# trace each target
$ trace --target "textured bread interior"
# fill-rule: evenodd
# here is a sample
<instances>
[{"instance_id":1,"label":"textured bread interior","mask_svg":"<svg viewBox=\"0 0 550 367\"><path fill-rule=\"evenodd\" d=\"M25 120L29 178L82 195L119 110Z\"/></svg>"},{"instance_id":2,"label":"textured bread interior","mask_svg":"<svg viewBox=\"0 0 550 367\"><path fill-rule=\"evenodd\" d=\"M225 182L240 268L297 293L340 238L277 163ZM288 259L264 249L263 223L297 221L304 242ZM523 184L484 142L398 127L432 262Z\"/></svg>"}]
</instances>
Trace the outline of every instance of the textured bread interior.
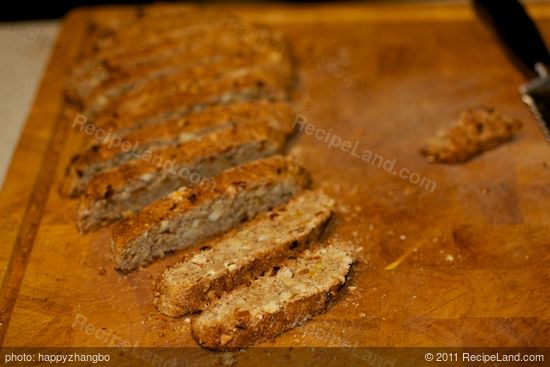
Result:
<instances>
[{"instance_id":1,"label":"textured bread interior","mask_svg":"<svg viewBox=\"0 0 550 367\"><path fill-rule=\"evenodd\" d=\"M214 348L247 346L256 342L272 338L281 332L299 325L316 314L325 310L332 300L336 291L344 284L353 260L351 252L340 244L310 250L306 250L295 259L290 260L273 275L266 275L254 281L248 286L241 287L223 297L193 321L192 332L196 340L203 346ZM328 293L333 294L327 298Z\"/></svg>"},{"instance_id":2,"label":"textured bread interior","mask_svg":"<svg viewBox=\"0 0 550 367\"><path fill-rule=\"evenodd\" d=\"M158 296L156 300L157 308L162 312L171 316L178 316L203 309L208 302L270 269L281 261L301 250L311 242L318 238L331 214L334 200L318 191L305 191L298 194L286 204L268 212L260 214L254 219L238 227L217 240L206 243L200 251L189 259L166 270L160 278L157 287Z\"/></svg>"},{"instance_id":3,"label":"textured bread interior","mask_svg":"<svg viewBox=\"0 0 550 367\"><path fill-rule=\"evenodd\" d=\"M138 158L148 152L154 152L160 149L187 142L228 127L232 124L262 124L268 126L285 134L289 134L292 130L292 109L287 103L269 103L265 101L256 101L257 102L231 104L226 106L215 106L204 111L164 122L156 125L149 125L122 136L121 140L132 144L132 150L122 150L120 144L115 146L107 142L103 144L96 143L75 157L67 169L67 177L62 190L66 196L76 197L82 193L90 179L100 171L119 166L127 162Z\"/></svg>"},{"instance_id":4,"label":"textured bread interior","mask_svg":"<svg viewBox=\"0 0 550 367\"><path fill-rule=\"evenodd\" d=\"M213 181L213 187L208 181L194 189L185 188L174 192L164 199L151 204L135 216L116 225L113 229L113 248L115 264L120 270L130 270L147 263L169 251L184 248L226 231L261 212L269 210L287 201L309 183L309 177L303 169L291 161L280 156L274 156L236 167L217 176Z\"/></svg>"},{"instance_id":5,"label":"textured bread interior","mask_svg":"<svg viewBox=\"0 0 550 367\"><path fill-rule=\"evenodd\" d=\"M95 122L97 126L106 129L110 128L121 131L130 131L145 125L158 123L168 118L177 118L194 112L198 112L214 105L226 105L232 103L251 101L262 99L273 101L286 101L289 97L289 81L280 79L275 75L259 70L248 69L237 75L230 76L209 84L198 86L194 83L187 84L184 89L170 92L164 89L163 84L159 83L159 91L141 91L137 96L127 95L123 100L113 102L109 109L112 114L98 116Z\"/></svg>"},{"instance_id":6,"label":"textured bread interior","mask_svg":"<svg viewBox=\"0 0 550 367\"><path fill-rule=\"evenodd\" d=\"M178 147L168 148L158 154L160 165L156 165L143 161L131 162L118 168L100 173L91 180L81 201L78 214L80 230L85 231L122 218L125 212L138 210L151 202L164 196L182 186L192 186L226 169L248 161L279 153L283 147L283 138L277 134L270 135L269 131L265 130L259 134L250 134L246 132L248 126L242 126L243 134L236 136L233 127L206 136L196 141L189 142ZM165 162L174 162L168 170L165 166Z\"/></svg>"},{"instance_id":7,"label":"textured bread interior","mask_svg":"<svg viewBox=\"0 0 550 367\"><path fill-rule=\"evenodd\" d=\"M98 90L104 89L101 96L108 97L117 97L121 91L127 92L157 78L194 66L204 65L222 62L226 59L233 60L239 57L251 59L264 57L266 62L274 62L288 58L286 48L278 36L260 27L243 25L243 31L238 34L233 32L227 32L227 23L218 21L208 24L196 24L191 27L175 30L178 39L167 42L161 36L151 41L150 46L140 51L137 45L125 52L119 49L114 52L107 52L90 59L82 65L76 68L71 81L68 87L70 95L80 100L85 100L85 105L90 105L91 95L98 94ZM188 42L187 37L202 33L201 42ZM272 57L272 53L279 55L277 59ZM144 44L141 39L139 45Z\"/></svg>"}]
</instances>

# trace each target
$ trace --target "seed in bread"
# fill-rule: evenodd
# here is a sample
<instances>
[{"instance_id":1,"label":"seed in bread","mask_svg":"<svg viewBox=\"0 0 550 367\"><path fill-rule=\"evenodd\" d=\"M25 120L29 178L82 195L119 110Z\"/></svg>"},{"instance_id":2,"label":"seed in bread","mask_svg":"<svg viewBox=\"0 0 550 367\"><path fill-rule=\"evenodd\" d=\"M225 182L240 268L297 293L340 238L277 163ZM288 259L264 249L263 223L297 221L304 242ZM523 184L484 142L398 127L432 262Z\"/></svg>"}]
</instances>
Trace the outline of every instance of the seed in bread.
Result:
<instances>
[{"instance_id":1,"label":"seed in bread","mask_svg":"<svg viewBox=\"0 0 550 367\"><path fill-rule=\"evenodd\" d=\"M429 140L426 147L421 150L422 154L428 157L428 160L432 162L451 163L462 163L481 153L491 149L506 141L510 141L521 128L523 124L518 120L499 114L494 108L483 106L463 111L460 115L458 120L451 128L439 131L435 137Z\"/></svg>"},{"instance_id":2,"label":"seed in bread","mask_svg":"<svg viewBox=\"0 0 550 367\"><path fill-rule=\"evenodd\" d=\"M229 232L221 238L205 244L197 254L187 260L167 269L161 276L157 282L155 303L159 311L169 316L177 317L204 309L209 303L225 293L240 285L245 284L269 270L289 257L296 254L318 239L331 215L334 201L320 191L304 191L293 198L286 204L269 212L264 213Z\"/></svg>"},{"instance_id":3,"label":"seed in bread","mask_svg":"<svg viewBox=\"0 0 550 367\"><path fill-rule=\"evenodd\" d=\"M255 101L253 102L216 106L178 118L154 125L148 125L120 137L118 143L113 140L94 144L73 158L66 170L66 178L63 183L62 192L65 196L76 197L82 193L90 179L101 171L121 165L142 155L147 151L151 152L199 138L207 134L225 127L231 124L255 123L273 127L288 134L292 131L293 111L287 103L281 102L270 103L266 101Z\"/></svg>"},{"instance_id":4,"label":"seed in bread","mask_svg":"<svg viewBox=\"0 0 550 367\"><path fill-rule=\"evenodd\" d=\"M341 244L336 242L331 245L313 250L306 250L295 259L289 260L273 275L265 275L255 280L248 286L243 286L224 296L193 320L191 329L194 339L203 347L219 349L248 347L256 343L272 339L279 334L302 324L312 317L326 311L345 282L353 261L352 251Z\"/></svg>"},{"instance_id":5,"label":"seed in bread","mask_svg":"<svg viewBox=\"0 0 550 367\"><path fill-rule=\"evenodd\" d=\"M77 216L77 223L80 231L84 233L122 218L125 212L135 211L157 199L162 197L182 186L192 186L203 180L213 176L228 168L256 159L282 152L287 135L266 125L253 123L234 124L179 145L145 153L140 157L115 168L103 171L92 177L80 199Z\"/></svg>"},{"instance_id":6,"label":"seed in bread","mask_svg":"<svg viewBox=\"0 0 550 367\"><path fill-rule=\"evenodd\" d=\"M223 172L217 176L210 182L204 182L192 188L184 187L142 209L136 214L114 225L112 231L112 248L115 267L123 271L129 271L146 264L170 251L182 249L205 241L216 235L227 231L244 221L284 203L309 184L309 176L305 170L291 159L283 156L273 156L265 159L253 161Z\"/></svg>"}]
</instances>

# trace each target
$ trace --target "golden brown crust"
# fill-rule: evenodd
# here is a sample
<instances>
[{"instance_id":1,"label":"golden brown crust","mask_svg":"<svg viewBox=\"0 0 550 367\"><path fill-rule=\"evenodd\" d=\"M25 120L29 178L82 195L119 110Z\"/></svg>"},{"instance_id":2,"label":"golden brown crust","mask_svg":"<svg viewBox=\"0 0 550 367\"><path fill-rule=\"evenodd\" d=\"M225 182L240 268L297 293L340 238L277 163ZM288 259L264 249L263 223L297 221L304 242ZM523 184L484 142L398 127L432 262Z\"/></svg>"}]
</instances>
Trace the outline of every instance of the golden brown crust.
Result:
<instances>
[{"instance_id":1,"label":"golden brown crust","mask_svg":"<svg viewBox=\"0 0 550 367\"><path fill-rule=\"evenodd\" d=\"M173 317L177 317L204 309L212 301L238 286L246 283L262 274L289 257L299 252L318 239L331 215L334 201L319 191L305 191L292 198L288 203L267 213L263 213L214 241L208 242L192 257L164 271L156 284L155 304L160 312Z\"/></svg>"},{"instance_id":2,"label":"golden brown crust","mask_svg":"<svg viewBox=\"0 0 550 367\"><path fill-rule=\"evenodd\" d=\"M522 127L522 123L518 120L497 113L494 108L482 106L462 112L458 120L453 126L448 129L440 131L435 137L428 141L427 146L421 150L422 154L426 155L431 162L452 163L462 163L483 152L491 149L506 141L510 141L514 136Z\"/></svg>"},{"instance_id":3,"label":"golden brown crust","mask_svg":"<svg viewBox=\"0 0 550 367\"><path fill-rule=\"evenodd\" d=\"M129 270L141 264L125 264L130 252L154 229L160 228L162 221L185 217L191 214L196 210L209 207L216 200L224 198L229 202L234 199L251 193L256 194L260 191L266 192L263 199L268 201L273 194L268 190L276 190L282 187L281 198L274 198L278 205L287 200L287 195L291 195L305 187L309 184L309 176L305 170L290 159L282 156L274 156L245 164L223 172L208 182L202 182L194 188L182 188L162 199L158 200L144 208L136 214L116 224L112 231L112 246L114 261L118 268ZM246 215L246 211L230 219L239 223L243 218L239 215ZM261 209L263 204L259 203Z\"/></svg>"}]
</instances>

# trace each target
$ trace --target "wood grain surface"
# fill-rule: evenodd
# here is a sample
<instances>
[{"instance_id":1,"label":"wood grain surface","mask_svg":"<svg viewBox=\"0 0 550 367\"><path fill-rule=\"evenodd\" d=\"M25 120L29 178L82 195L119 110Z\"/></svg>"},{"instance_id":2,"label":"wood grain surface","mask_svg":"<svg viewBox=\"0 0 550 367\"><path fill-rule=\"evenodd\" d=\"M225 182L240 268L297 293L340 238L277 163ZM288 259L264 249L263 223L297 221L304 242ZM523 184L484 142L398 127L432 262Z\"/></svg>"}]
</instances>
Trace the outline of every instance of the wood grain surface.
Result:
<instances>
[{"instance_id":1,"label":"wood grain surface","mask_svg":"<svg viewBox=\"0 0 550 367\"><path fill-rule=\"evenodd\" d=\"M264 345L269 346L487 346L550 346L550 146L545 142L529 112L518 99L517 86L524 81L483 26L465 6L360 5L274 6L268 8L240 6L229 9L237 15L270 24L286 34L299 60L300 83L294 97L298 112L311 124L387 159L395 164L389 172L303 132L288 147L312 171L316 187L322 187L339 201L337 212L328 233L352 241L362 248L348 286L330 311ZM93 17L116 18L128 13L128 7L78 10L67 16L1 193L0 312L0 339L3 346L106 346L116 338L139 346L194 346L186 319L173 320L158 313L152 303L152 282L167 264L173 263L183 255L178 253L137 272L122 276L112 268L108 229L81 237L74 224L75 202L60 197L57 191L66 164L83 139L70 125L75 112L62 107L62 85L76 53L86 40L85 26ZM436 130L451 123L460 110L481 104L493 105L502 112L519 118L526 124L517 139L462 165L430 165L417 151ZM541 5L531 8L550 40L550 6ZM432 180L437 185L433 192L411 182L413 177ZM397 173L404 169L419 175L403 180ZM90 325L103 333L88 333L82 325Z\"/></svg>"}]
</instances>

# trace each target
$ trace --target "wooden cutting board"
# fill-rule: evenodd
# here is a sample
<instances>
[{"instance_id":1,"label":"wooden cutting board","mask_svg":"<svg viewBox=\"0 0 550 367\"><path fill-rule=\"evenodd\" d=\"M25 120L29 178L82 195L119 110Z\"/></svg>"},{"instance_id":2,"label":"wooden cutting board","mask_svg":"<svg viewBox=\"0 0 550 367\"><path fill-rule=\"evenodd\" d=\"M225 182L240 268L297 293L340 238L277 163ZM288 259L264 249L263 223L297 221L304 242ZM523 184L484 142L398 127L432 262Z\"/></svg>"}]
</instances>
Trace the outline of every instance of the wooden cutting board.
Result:
<instances>
[{"instance_id":1,"label":"wooden cutting board","mask_svg":"<svg viewBox=\"0 0 550 367\"><path fill-rule=\"evenodd\" d=\"M312 125L359 146L357 152L369 151L385 159L390 172L303 132L291 142L289 151L299 157L312 172L316 187L322 187L338 200L338 211L328 231L362 247L350 283L330 311L281 336L265 346L489 346L549 346L550 334L550 145L545 142L529 112L518 99L517 86L524 81L483 26L465 6L362 5L274 6L267 8L251 6L231 7L230 11L245 18L269 24L287 34L299 61L300 83L294 96L298 112ZM108 229L81 237L74 226L75 202L61 198L57 191L68 161L83 139L70 125L75 112L62 109L62 86L75 56L86 38L86 25L93 18L115 19L127 15L130 8L83 9L70 14L65 20L1 193L1 227L0 276L2 280L0 307L0 338L4 346L106 346L115 338L140 346L194 346L186 319L173 320L158 314L152 304L152 282L163 268L182 256L178 253L130 275L118 274L111 264ZM517 139L462 165L431 165L417 153L423 142L441 127L447 126L462 109L485 103L524 121L525 126ZM531 8L550 40L550 5ZM426 182L436 182L435 190L425 189ZM408 172L409 180L399 177Z\"/></svg>"}]
</instances>

